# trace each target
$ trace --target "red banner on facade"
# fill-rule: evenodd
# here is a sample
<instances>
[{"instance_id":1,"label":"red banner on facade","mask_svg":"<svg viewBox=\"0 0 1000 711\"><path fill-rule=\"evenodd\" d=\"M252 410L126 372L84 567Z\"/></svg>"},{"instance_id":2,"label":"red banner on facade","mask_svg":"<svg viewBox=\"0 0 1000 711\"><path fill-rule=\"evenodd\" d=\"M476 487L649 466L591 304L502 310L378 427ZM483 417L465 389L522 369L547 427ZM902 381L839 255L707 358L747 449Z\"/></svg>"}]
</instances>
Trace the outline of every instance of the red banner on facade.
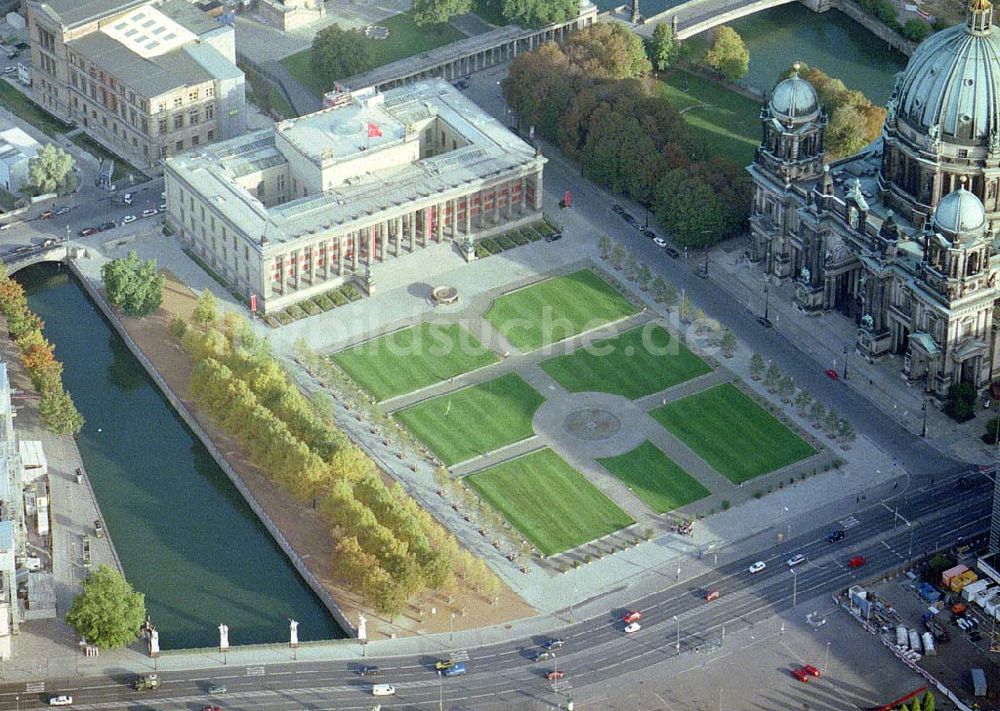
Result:
<instances>
[{"instance_id":1,"label":"red banner on facade","mask_svg":"<svg viewBox=\"0 0 1000 711\"><path fill-rule=\"evenodd\" d=\"M257 294L251 294L250 299L250 309L254 314L257 310Z\"/></svg>"},{"instance_id":2,"label":"red banner on facade","mask_svg":"<svg viewBox=\"0 0 1000 711\"><path fill-rule=\"evenodd\" d=\"M566 207L571 207L571 191L567 190L564 197L564 202Z\"/></svg>"}]
</instances>

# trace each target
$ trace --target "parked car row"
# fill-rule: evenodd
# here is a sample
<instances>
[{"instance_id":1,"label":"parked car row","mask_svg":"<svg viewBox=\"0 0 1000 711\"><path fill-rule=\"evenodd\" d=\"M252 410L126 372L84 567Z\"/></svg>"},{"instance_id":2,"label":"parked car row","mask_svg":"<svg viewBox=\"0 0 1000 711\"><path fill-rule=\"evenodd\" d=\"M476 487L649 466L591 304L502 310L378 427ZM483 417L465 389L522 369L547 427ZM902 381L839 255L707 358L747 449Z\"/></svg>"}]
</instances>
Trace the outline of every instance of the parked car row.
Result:
<instances>
[{"instance_id":1,"label":"parked car row","mask_svg":"<svg viewBox=\"0 0 1000 711\"><path fill-rule=\"evenodd\" d=\"M126 215L117 223L113 221L108 221L103 223L98 226L89 226L82 229L78 232L79 236L85 237L122 226L136 222L139 218L135 215ZM159 208L153 207L148 208L142 211L140 215L143 219L155 216L167 208L163 203Z\"/></svg>"},{"instance_id":2,"label":"parked car row","mask_svg":"<svg viewBox=\"0 0 1000 711\"><path fill-rule=\"evenodd\" d=\"M644 236L652 240L655 245L665 250L666 254L673 259L679 258L680 254L676 249L670 246L666 240L658 235L652 230L640 224L638 220L632 215L626 211L624 207L618 203L612 203L612 211L621 216L625 222L639 231Z\"/></svg>"}]
</instances>

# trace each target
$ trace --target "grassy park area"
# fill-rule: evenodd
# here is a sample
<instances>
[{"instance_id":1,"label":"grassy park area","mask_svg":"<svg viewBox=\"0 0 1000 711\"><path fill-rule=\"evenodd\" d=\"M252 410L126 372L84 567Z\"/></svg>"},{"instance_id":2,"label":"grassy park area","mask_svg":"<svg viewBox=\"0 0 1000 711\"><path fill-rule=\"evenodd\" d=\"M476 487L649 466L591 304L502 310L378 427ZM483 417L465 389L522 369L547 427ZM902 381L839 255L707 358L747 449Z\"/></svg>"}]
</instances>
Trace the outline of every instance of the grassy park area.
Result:
<instances>
[{"instance_id":1,"label":"grassy park area","mask_svg":"<svg viewBox=\"0 0 1000 711\"><path fill-rule=\"evenodd\" d=\"M701 140L703 144L718 155L746 164L752 162L755 151L760 142L760 104L697 75L681 70L674 70L662 78L658 85L660 95L666 98L678 111L682 111L685 120Z\"/></svg>"},{"instance_id":2,"label":"grassy park area","mask_svg":"<svg viewBox=\"0 0 1000 711\"><path fill-rule=\"evenodd\" d=\"M637 311L631 303L591 270L586 269L567 275L549 279L499 297L489 308L484 317L518 349L527 352L548 344L557 342L582 332L633 314Z\"/></svg>"},{"instance_id":3,"label":"grassy park area","mask_svg":"<svg viewBox=\"0 0 1000 711\"><path fill-rule=\"evenodd\" d=\"M379 400L404 394L495 362L499 359L471 333L457 324L434 324L422 323L363 343L334 354L333 359L353 380Z\"/></svg>"},{"instance_id":4,"label":"grassy park area","mask_svg":"<svg viewBox=\"0 0 1000 711\"><path fill-rule=\"evenodd\" d=\"M510 373L496 379L423 402L398 412L397 417L416 437L422 441L447 465L458 463L526 438L533 434L532 417L545 399L516 373Z\"/></svg>"},{"instance_id":5,"label":"grassy park area","mask_svg":"<svg viewBox=\"0 0 1000 711\"><path fill-rule=\"evenodd\" d=\"M669 403L652 411L650 415L682 441L717 471L734 483L739 484L810 456L816 452L811 446L733 385L726 383Z\"/></svg>"},{"instance_id":6,"label":"grassy park area","mask_svg":"<svg viewBox=\"0 0 1000 711\"><path fill-rule=\"evenodd\" d=\"M408 57L416 55L465 38L464 34L447 23L419 27L414 20L411 12L397 14L378 23L389 30L388 38L382 40L368 39L366 43L372 66L377 67ZM310 61L311 49L307 49L282 59L282 64L296 79L319 96L330 90L332 81L348 77L319 77L313 72Z\"/></svg>"},{"instance_id":7,"label":"grassy park area","mask_svg":"<svg viewBox=\"0 0 1000 711\"><path fill-rule=\"evenodd\" d=\"M601 465L627 486L644 502L658 513L668 512L708 496L710 492L695 479L650 442L646 441L638 447L622 455L598 460Z\"/></svg>"},{"instance_id":8,"label":"grassy park area","mask_svg":"<svg viewBox=\"0 0 1000 711\"><path fill-rule=\"evenodd\" d=\"M659 391L711 371L710 367L659 325L651 324L630 330L616 337L596 342L573 353L543 361L540 365L545 371L570 392L607 392L633 399Z\"/></svg>"},{"instance_id":9,"label":"grassy park area","mask_svg":"<svg viewBox=\"0 0 1000 711\"><path fill-rule=\"evenodd\" d=\"M0 81L0 105L15 115L31 124L40 130L52 136L68 132L70 127L27 98L24 93L15 88L5 81Z\"/></svg>"},{"instance_id":10,"label":"grassy park area","mask_svg":"<svg viewBox=\"0 0 1000 711\"><path fill-rule=\"evenodd\" d=\"M468 483L546 556L573 548L629 525L634 522L628 515L551 450L546 449L523 456L469 476Z\"/></svg>"}]
</instances>

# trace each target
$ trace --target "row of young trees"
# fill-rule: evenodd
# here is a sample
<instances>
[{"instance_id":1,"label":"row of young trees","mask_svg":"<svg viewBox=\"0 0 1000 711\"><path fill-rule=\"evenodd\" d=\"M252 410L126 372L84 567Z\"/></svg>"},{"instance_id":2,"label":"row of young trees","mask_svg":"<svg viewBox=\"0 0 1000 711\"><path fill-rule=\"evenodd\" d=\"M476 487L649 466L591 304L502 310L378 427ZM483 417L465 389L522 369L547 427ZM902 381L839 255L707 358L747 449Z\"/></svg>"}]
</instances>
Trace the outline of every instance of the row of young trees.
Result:
<instances>
[{"instance_id":1,"label":"row of young trees","mask_svg":"<svg viewBox=\"0 0 1000 711\"><path fill-rule=\"evenodd\" d=\"M750 180L740 165L710 155L668 100L653 93L653 84L646 78L653 70L641 40L621 24L599 23L572 34L563 47L551 42L532 52L517 56L502 87L525 132L530 125L543 137L559 145L567 155L580 162L584 175L653 209L658 220L681 246L704 246L739 232L747 217L750 203Z\"/></svg>"},{"instance_id":2,"label":"row of young trees","mask_svg":"<svg viewBox=\"0 0 1000 711\"><path fill-rule=\"evenodd\" d=\"M190 382L190 392L216 422L245 446L251 458L277 485L303 502L312 499L338 536L334 553L337 569L375 611L392 616L397 614L410 596L426 589L449 589L460 579L466 586L486 595L496 595L500 584L484 563L459 547L456 540L410 498L398 483L388 487L371 460L325 417L322 409L303 395L272 356L266 342L255 335L245 320L231 313L218 321L213 297L207 291L201 296L190 325L176 320L170 328L196 363Z\"/></svg>"},{"instance_id":3,"label":"row of young trees","mask_svg":"<svg viewBox=\"0 0 1000 711\"><path fill-rule=\"evenodd\" d=\"M54 346L43 336L43 321L28 308L26 296L20 284L9 277L0 264L0 312L7 320L8 332L20 351L20 358L40 399L39 406L39 415L42 422L49 431L59 434L77 434L82 428L84 420L76 408L70 395L65 391L62 380L63 365L54 358Z\"/></svg>"},{"instance_id":4,"label":"row of young trees","mask_svg":"<svg viewBox=\"0 0 1000 711\"><path fill-rule=\"evenodd\" d=\"M816 400L805 390L797 389L792 377L783 373L777 365L772 363L768 365L759 353L755 353L751 358L749 369L751 377L754 381L763 381L764 386L770 393L778 396L786 404L794 404L801 416L809 418L815 428L822 428L828 437L838 439L843 449L848 449L856 438L857 434L850 422L839 417L833 409L827 409L820 401Z\"/></svg>"}]
</instances>

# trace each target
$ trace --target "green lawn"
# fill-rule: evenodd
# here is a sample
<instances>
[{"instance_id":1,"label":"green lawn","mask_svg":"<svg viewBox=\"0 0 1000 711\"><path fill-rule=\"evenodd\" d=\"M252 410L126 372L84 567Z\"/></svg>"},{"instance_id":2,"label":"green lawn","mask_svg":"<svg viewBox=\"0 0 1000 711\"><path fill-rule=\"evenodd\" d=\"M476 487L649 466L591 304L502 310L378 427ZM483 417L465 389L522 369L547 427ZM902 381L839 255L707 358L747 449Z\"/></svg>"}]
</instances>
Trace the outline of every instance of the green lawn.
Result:
<instances>
[{"instance_id":1,"label":"green lawn","mask_svg":"<svg viewBox=\"0 0 1000 711\"><path fill-rule=\"evenodd\" d=\"M813 448L734 386L726 383L667 404L652 411L651 416L682 441L718 472L737 484L803 459L815 453Z\"/></svg>"},{"instance_id":2,"label":"green lawn","mask_svg":"<svg viewBox=\"0 0 1000 711\"><path fill-rule=\"evenodd\" d=\"M5 81L0 81L0 105L9 110L20 118L26 121L51 136L65 133L70 130L69 126L58 119L27 98L23 93L11 86Z\"/></svg>"},{"instance_id":3,"label":"green lawn","mask_svg":"<svg viewBox=\"0 0 1000 711\"><path fill-rule=\"evenodd\" d=\"M497 356L480 343L478 339L458 324L433 324L423 323L366 342L334 354L333 359L354 380L378 400L382 400L412 391L496 362Z\"/></svg>"},{"instance_id":4,"label":"green lawn","mask_svg":"<svg viewBox=\"0 0 1000 711\"><path fill-rule=\"evenodd\" d=\"M568 275L551 279L513 292L496 299L485 314L485 318L508 339L512 345L525 352L565 339L581 332L634 314L636 310L626 298L614 290L593 271L586 269Z\"/></svg>"},{"instance_id":5,"label":"green lawn","mask_svg":"<svg viewBox=\"0 0 1000 711\"><path fill-rule=\"evenodd\" d=\"M711 371L710 367L659 325L647 325L630 330L614 338L596 342L573 353L543 361L540 365L545 371L570 392L607 392L633 399L659 391Z\"/></svg>"},{"instance_id":6,"label":"green lawn","mask_svg":"<svg viewBox=\"0 0 1000 711\"><path fill-rule=\"evenodd\" d=\"M572 548L630 525L634 520L550 449L544 449L466 477L470 485L545 555L550 555Z\"/></svg>"},{"instance_id":7,"label":"green lawn","mask_svg":"<svg viewBox=\"0 0 1000 711\"><path fill-rule=\"evenodd\" d=\"M647 440L637 448L627 453L614 457L597 460L601 465L633 491L638 497L655 511L661 513L676 509L710 495L709 491L683 469Z\"/></svg>"},{"instance_id":8,"label":"green lawn","mask_svg":"<svg viewBox=\"0 0 1000 711\"><path fill-rule=\"evenodd\" d=\"M416 55L465 38L464 34L447 23L420 27L415 23L411 12L397 14L379 22L378 25L386 27L389 31L388 37L383 40L366 39L369 58L374 68L402 59ZM348 77L330 77L322 78L315 75L310 64L311 48L287 57L281 61L286 69L299 81L319 96L332 88L332 81Z\"/></svg>"},{"instance_id":9,"label":"green lawn","mask_svg":"<svg viewBox=\"0 0 1000 711\"><path fill-rule=\"evenodd\" d=\"M400 411L396 416L414 435L422 441L447 465L458 463L526 438L533 434L532 417L544 401L543 397L514 372L496 379L429 400Z\"/></svg>"},{"instance_id":10,"label":"green lawn","mask_svg":"<svg viewBox=\"0 0 1000 711\"><path fill-rule=\"evenodd\" d=\"M680 70L674 70L657 84L660 94L666 98L679 110L684 111L683 116L703 145L718 155L747 164L753 161L754 153L761 140L760 115L761 107L759 103L722 87L700 76Z\"/></svg>"}]
</instances>

